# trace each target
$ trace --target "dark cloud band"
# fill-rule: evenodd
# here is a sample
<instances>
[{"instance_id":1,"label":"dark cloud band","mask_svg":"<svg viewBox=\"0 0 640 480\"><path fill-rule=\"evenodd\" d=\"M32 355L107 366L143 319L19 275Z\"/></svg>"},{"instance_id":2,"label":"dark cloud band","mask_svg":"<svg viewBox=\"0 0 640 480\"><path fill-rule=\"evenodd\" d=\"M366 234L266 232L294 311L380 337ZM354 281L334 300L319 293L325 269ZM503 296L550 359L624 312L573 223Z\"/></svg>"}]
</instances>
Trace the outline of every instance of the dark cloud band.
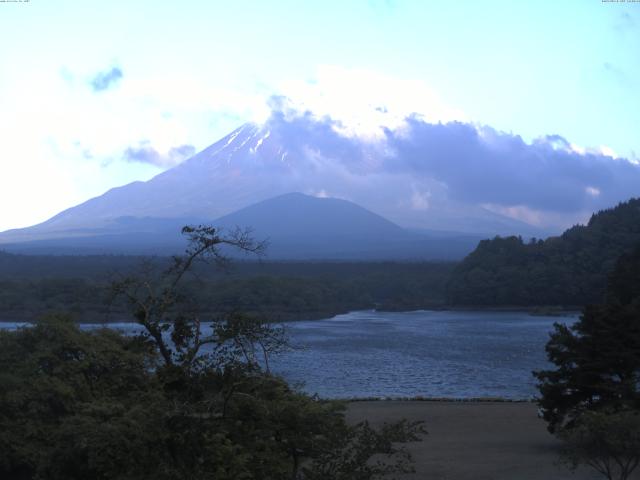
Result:
<instances>
[{"instance_id":1,"label":"dark cloud band","mask_svg":"<svg viewBox=\"0 0 640 480\"><path fill-rule=\"evenodd\" d=\"M359 137L350 137L339 133L342 126L329 118L317 118L307 112L294 114L290 111L275 110L267 124L274 136L286 139L288 149L300 162L296 168L302 169L310 149L325 159L332 159L355 176L380 175L409 175L419 181L435 182L444 186L449 199L472 205L490 204L505 207L526 207L533 210L567 214L610 207L619 201L640 195L640 165L623 158L614 158L599 152L582 153L573 149L569 141L559 135L547 135L527 144L520 136L460 122L431 124L417 117L406 118L406 127L394 131L386 129L383 140L370 141ZM322 165L315 162L307 174L317 174Z\"/></svg>"}]
</instances>

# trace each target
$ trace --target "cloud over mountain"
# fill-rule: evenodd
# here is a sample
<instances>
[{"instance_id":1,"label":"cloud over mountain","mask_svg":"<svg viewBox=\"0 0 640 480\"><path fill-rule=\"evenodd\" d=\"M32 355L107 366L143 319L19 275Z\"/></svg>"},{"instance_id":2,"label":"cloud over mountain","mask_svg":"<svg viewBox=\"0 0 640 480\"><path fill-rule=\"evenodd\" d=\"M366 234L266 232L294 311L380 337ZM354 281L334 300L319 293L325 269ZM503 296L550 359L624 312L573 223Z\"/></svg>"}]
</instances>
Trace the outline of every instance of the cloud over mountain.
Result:
<instances>
[{"instance_id":1,"label":"cloud over mountain","mask_svg":"<svg viewBox=\"0 0 640 480\"><path fill-rule=\"evenodd\" d=\"M166 152L162 153L152 147L149 141L144 141L135 146L129 147L125 150L124 155L125 160L132 162L146 163L162 167L171 167L194 155L196 151L194 146L186 144L171 148Z\"/></svg>"},{"instance_id":2,"label":"cloud over mountain","mask_svg":"<svg viewBox=\"0 0 640 480\"><path fill-rule=\"evenodd\" d=\"M497 131L488 127L477 127L464 123L429 124L416 119L408 119L407 128L400 133L388 131L387 141L394 153L386 158L388 171L404 170L431 177L446 184L450 197L471 203L487 203L508 206L520 205L535 209L557 212L575 212L595 206L603 207L637 194L640 187L640 167L624 159L615 158L603 152L578 152L573 150L568 141L556 135L543 137L528 145L520 136Z\"/></svg>"},{"instance_id":3,"label":"cloud over mountain","mask_svg":"<svg viewBox=\"0 0 640 480\"><path fill-rule=\"evenodd\" d=\"M273 99L271 114L264 123L243 125L195 155L195 148L189 144L173 143L174 147L143 141L126 148L123 157L128 162L171 167L146 182L136 182L116 188L57 215L32 231L19 234L46 236L56 232L119 227L118 219L201 219L211 221L267 199L293 192L349 200L403 227L471 233L487 236L511 234L545 236L587 219L592 212L637 195L640 184L640 165L614 155L610 149L583 150L555 133L528 143L517 135L465 122L434 123L416 114L405 117L399 122L394 118L391 126L382 123L374 135L352 128L347 122L296 107L283 98Z\"/></svg>"},{"instance_id":4,"label":"cloud over mountain","mask_svg":"<svg viewBox=\"0 0 640 480\"><path fill-rule=\"evenodd\" d=\"M543 225L568 224L581 220L592 211L607 207L640 193L640 165L623 158L616 158L613 152L606 148L584 151L558 135L548 135L527 143L518 135L498 131L489 127L459 122L431 123L417 115L410 116L394 128L383 128L384 135L372 138L351 134L344 124L325 115L320 116L307 111L296 111L280 98L264 127L274 135L288 139L288 155L302 176L307 175L326 180L321 189L330 195L349 196L358 202L368 188L377 195L413 210L428 211L430 207L450 203L472 207L483 206L491 210Z\"/></svg>"}]
</instances>

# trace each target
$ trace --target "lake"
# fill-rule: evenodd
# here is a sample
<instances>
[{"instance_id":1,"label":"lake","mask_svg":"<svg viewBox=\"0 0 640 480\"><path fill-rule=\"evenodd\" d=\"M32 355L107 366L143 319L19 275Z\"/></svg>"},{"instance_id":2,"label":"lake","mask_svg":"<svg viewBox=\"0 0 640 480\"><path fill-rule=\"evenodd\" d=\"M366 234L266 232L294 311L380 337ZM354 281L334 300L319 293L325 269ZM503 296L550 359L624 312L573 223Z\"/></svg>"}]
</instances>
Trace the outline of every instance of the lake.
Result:
<instances>
[{"instance_id":1,"label":"lake","mask_svg":"<svg viewBox=\"0 0 640 480\"><path fill-rule=\"evenodd\" d=\"M534 316L521 312L427 311L398 312L357 311L323 320L293 322L286 325L293 350L271 359L272 369L294 383L300 383L305 391L326 398L378 397L382 398L419 396L467 398L484 397L500 397L510 399L529 399L537 394L531 371L548 367L544 348L554 323L573 323L578 319L576 315L557 317ZM122 323L109 325L129 333L136 328L135 324ZM15 328L19 323L0 323L0 328ZM96 326L82 325L88 329Z\"/></svg>"}]
</instances>

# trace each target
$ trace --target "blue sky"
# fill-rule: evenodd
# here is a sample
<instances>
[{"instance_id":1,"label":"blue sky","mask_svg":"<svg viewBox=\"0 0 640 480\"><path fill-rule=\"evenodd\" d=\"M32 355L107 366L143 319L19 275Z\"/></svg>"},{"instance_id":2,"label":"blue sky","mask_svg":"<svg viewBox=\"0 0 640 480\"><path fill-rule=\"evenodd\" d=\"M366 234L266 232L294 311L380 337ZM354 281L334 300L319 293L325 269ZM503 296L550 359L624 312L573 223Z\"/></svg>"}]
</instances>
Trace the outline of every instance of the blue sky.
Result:
<instances>
[{"instance_id":1,"label":"blue sky","mask_svg":"<svg viewBox=\"0 0 640 480\"><path fill-rule=\"evenodd\" d=\"M0 201L5 206L0 217L0 230L33 224L117 185L148 178L210 144L245 121L265 119L271 95L284 95L315 111L355 122L375 121L374 108L383 107L401 115L417 111L433 121L464 120L522 136L528 143L543 135L562 135L578 151L591 149L636 161L640 155L640 14L640 3L611 3L598 0L566 1L330 1L92 1L32 0L25 3L0 3L0 151L3 169L0 179ZM138 162L126 153L143 149L155 152L152 162Z\"/></svg>"}]
</instances>

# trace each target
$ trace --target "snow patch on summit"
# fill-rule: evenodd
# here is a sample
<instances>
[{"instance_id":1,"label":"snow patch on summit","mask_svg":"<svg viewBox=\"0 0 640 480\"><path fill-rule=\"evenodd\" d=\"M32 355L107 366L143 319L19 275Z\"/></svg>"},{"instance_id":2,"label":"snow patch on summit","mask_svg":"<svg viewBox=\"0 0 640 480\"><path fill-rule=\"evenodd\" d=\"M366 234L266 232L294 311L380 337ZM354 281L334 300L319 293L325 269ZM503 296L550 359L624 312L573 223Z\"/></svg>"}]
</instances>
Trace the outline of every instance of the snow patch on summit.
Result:
<instances>
[{"instance_id":1,"label":"snow patch on summit","mask_svg":"<svg viewBox=\"0 0 640 480\"><path fill-rule=\"evenodd\" d=\"M211 152L209 156L214 157L226 148L235 140L245 127L245 125L243 125L235 131L230 134L229 138L225 144L219 148Z\"/></svg>"},{"instance_id":2,"label":"snow patch on summit","mask_svg":"<svg viewBox=\"0 0 640 480\"><path fill-rule=\"evenodd\" d=\"M229 139L223 147L224 148L230 145L237 137L242 131L245 127L244 124L243 126L239 128L236 132L232 133Z\"/></svg>"},{"instance_id":3,"label":"snow patch on summit","mask_svg":"<svg viewBox=\"0 0 640 480\"><path fill-rule=\"evenodd\" d=\"M259 139L255 146L250 149L251 154L252 153L256 153L257 151L266 139L268 139L271 133L270 131L267 131L265 135Z\"/></svg>"}]
</instances>

